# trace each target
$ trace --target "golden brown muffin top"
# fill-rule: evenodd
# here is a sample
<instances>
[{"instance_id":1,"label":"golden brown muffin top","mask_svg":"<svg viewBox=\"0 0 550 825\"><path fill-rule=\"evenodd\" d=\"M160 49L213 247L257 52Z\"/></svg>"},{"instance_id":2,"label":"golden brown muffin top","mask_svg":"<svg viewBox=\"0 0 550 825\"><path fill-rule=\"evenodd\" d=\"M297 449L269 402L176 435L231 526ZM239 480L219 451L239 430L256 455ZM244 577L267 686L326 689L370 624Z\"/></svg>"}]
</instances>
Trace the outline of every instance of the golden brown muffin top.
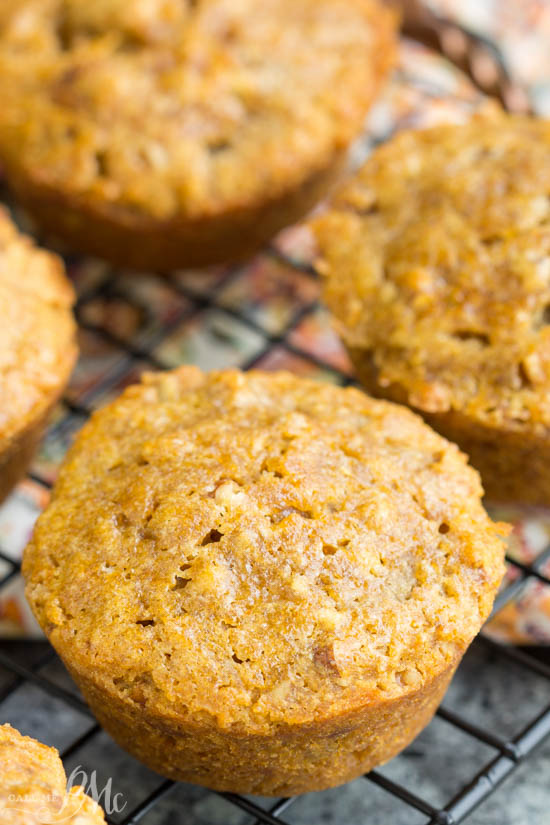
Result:
<instances>
[{"instance_id":1,"label":"golden brown muffin top","mask_svg":"<svg viewBox=\"0 0 550 825\"><path fill-rule=\"evenodd\" d=\"M65 383L76 358L75 326L71 311L74 296L72 287L65 276L63 264L57 256L36 246L30 238L19 233L4 209L0 208L0 451L13 436L23 430L28 420L45 412L53 397Z\"/></svg>"},{"instance_id":2,"label":"golden brown muffin top","mask_svg":"<svg viewBox=\"0 0 550 825\"><path fill-rule=\"evenodd\" d=\"M8 165L43 184L126 214L131 218L212 215L260 199L275 197L326 164L360 129L364 115L392 58L395 16L374 0L169 0L2 0L0 7L0 151Z\"/></svg>"},{"instance_id":3,"label":"golden brown muffin top","mask_svg":"<svg viewBox=\"0 0 550 825\"><path fill-rule=\"evenodd\" d=\"M326 278L325 296L347 344L372 358L381 386L405 388L407 402L425 412L460 411L485 424L548 434L550 417L550 122L503 114L458 125L439 126L423 131L407 131L376 150L355 178L337 193L327 214L313 224L320 248L320 267Z\"/></svg>"},{"instance_id":4,"label":"golden brown muffin top","mask_svg":"<svg viewBox=\"0 0 550 825\"><path fill-rule=\"evenodd\" d=\"M81 787L74 787L67 791L65 772L57 751L21 734L9 725L0 725L0 820L3 825L52 825L64 823L68 825L105 825L103 814L98 805L86 795Z\"/></svg>"},{"instance_id":5,"label":"golden brown muffin top","mask_svg":"<svg viewBox=\"0 0 550 825\"><path fill-rule=\"evenodd\" d=\"M488 614L503 568L503 545L481 504L478 474L466 464L466 457L405 408L370 398L354 388L343 389L281 373L222 371L205 374L193 366L162 374L147 374L113 403L93 415L76 440L61 471L50 506L40 518L23 561L29 601L51 641L71 667L107 692L172 719L198 720L240 730L264 732L277 724L319 720L358 705L411 692L457 659Z\"/></svg>"}]
</instances>

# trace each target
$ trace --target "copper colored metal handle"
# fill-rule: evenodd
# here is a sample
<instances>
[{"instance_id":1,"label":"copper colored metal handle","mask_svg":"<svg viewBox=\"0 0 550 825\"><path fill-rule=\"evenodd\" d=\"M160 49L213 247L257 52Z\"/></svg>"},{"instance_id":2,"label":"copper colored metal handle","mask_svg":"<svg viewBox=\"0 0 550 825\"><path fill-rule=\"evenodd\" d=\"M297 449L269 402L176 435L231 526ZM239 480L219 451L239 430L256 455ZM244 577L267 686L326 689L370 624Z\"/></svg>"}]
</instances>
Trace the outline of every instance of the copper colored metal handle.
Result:
<instances>
[{"instance_id":1,"label":"copper colored metal handle","mask_svg":"<svg viewBox=\"0 0 550 825\"><path fill-rule=\"evenodd\" d=\"M506 64L499 47L481 35L466 28L455 21L440 16L419 0L387 0L390 4L399 9L402 19L402 33L420 42L443 55L464 72L482 92L498 99L508 111L531 113L530 100L525 90L513 80L508 71Z\"/></svg>"}]
</instances>

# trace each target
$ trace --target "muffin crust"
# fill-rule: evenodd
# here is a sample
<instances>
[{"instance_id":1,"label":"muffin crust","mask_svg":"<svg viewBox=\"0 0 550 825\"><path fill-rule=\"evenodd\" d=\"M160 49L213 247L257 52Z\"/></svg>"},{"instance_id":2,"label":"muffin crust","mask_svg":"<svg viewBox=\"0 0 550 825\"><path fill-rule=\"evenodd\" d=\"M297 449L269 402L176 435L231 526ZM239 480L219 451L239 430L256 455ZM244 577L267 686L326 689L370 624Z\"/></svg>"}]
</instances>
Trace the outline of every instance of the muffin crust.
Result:
<instances>
[{"instance_id":1,"label":"muffin crust","mask_svg":"<svg viewBox=\"0 0 550 825\"><path fill-rule=\"evenodd\" d=\"M11 184L42 223L83 250L98 253L118 263L165 268L220 260L245 254L311 206L341 169L344 150L361 129L364 116L393 58L395 17L376 0L268 0L259 7L251 0L139 0L130 4L123 0L5 0L0 9L0 68L3 80L0 102L0 152Z\"/></svg>"},{"instance_id":2,"label":"muffin crust","mask_svg":"<svg viewBox=\"0 0 550 825\"><path fill-rule=\"evenodd\" d=\"M31 239L19 233L5 211L0 209L0 370L0 501L24 472L33 454L49 412L64 388L76 359L75 326L71 311L74 296L72 288L65 276L61 260L56 256L35 246Z\"/></svg>"},{"instance_id":3,"label":"muffin crust","mask_svg":"<svg viewBox=\"0 0 550 825\"><path fill-rule=\"evenodd\" d=\"M82 787L78 786L67 789L65 772L57 751L21 734L9 725L0 725L0 813L2 825L52 825L59 822L68 825L105 825L103 814L97 803L86 795Z\"/></svg>"},{"instance_id":4,"label":"muffin crust","mask_svg":"<svg viewBox=\"0 0 550 825\"><path fill-rule=\"evenodd\" d=\"M503 114L458 125L438 126L425 131L402 133L374 152L358 175L337 193L327 213L313 223L320 250L319 266L325 277L325 297L364 384L371 393L405 403L421 413L431 425L463 447L480 473L488 496L498 500L515 500L547 505L550 500L550 190L550 123Z\"/></svg>"},{"instance_id":5,"label":"muffin crust","mask_svg":"<svg viewBox=\"0 0 550 825\"><path fill-rule=\"evenodd\" d=\"M385 760L406 745L431 716L461 656L487 616L503 570L503 543L480 503L479 479L458 449L434 433L406 409L370 399L358 391L319 384L282 373L224 371L204 374L192 366L148 376L90 419L75 442L62 469L49 506L39 520L23 561L28 599L42 627L72 673L102 724L124 746L160 773L217 788L269 794L292 793L338 784Z\"/></svg>"}]
</instances>

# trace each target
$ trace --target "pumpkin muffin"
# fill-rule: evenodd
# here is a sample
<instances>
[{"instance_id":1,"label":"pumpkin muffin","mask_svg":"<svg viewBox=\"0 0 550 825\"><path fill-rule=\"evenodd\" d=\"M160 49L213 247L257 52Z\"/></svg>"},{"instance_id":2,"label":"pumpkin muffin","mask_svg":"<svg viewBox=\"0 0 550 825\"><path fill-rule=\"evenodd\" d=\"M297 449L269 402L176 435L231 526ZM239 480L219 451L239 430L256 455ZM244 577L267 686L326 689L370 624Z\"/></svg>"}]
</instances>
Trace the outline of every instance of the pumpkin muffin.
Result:
<instances>
[{"instance_id":1,"label":"pumpkin muffin","mask_svg":"<svg viewBox=\"0 0 550 825\"><path fill-rule=\"evenodd\" d=\"M56 256L35 246L31 239L20 234L4 210L0 208L0 333L0 502L24 473L32 457L51 409L58 399L67 382L76 358L75 327L71 311L74 296L72 288L65 276L62 261Z\"/></svg>"},{"instance_id":2,"label":"pumpkin muffin","mask_svg":"<svg viewBox=\"0 0 550 825\"><path fill-rule=\"evenodd\" d=\"M223 371L206 374L192 366L161 374L147 374L86 424L67 457L47 511L40 517L24 558L27 595L36 617L83 692L97 718L117 742L160 774L222 790L269 795L284 795L331 787L355 777L398 753L430 720L463 653L489 613L504 568L501 529L490 521L480 502L480 481L463 454L403 407L371 399L352 387L345 389L280 373Z\"/></svg>"},{"instance_id":3,"label":"pumpkin muffin","mask_svg":"<svg viewBox=\"0 0 550 825\"><path fill-rule=\"evenodd\" d=\"M53 825L60 822L69 825L106 825L103 814L97 803L87 796L81 786L66 788L66 775L57 751L21 734L9 725L0 725L0 818L3 825Z\"/></svg>"},{"instance_id":4,"label":"pumpkin muffin","mask_svg":"<svg viewBox=\"0 0 550 825\"><path fill-rule=\"evenodd\" d=\"M0 153L9 183L40 223L75 248L132 267L162 269L219 262L247 256L279 229L302 215L318 200L342 168L347 147L361 129L366 112L393 59L396 15L374 0L216 0L4 0L0 5Z\"/></svg>"},{"instance_id":5,"label":"pumpkin muffin","mask_svg":"<svg viewBox=\"0 0 550 825\"><path fill-rule=\"evenodd\" d=\"M487 496L497 501L515 501L548 506L550 502L550 122L502 114L461 125L445 125L418 132L404 132L375 151L359 173L336 194L328 213L313 223L320 250L319 267L325 277L324 294L363 383L370 393L410 405L447 438L457 442L480 472Z\"/></svg>"}]
</instances>

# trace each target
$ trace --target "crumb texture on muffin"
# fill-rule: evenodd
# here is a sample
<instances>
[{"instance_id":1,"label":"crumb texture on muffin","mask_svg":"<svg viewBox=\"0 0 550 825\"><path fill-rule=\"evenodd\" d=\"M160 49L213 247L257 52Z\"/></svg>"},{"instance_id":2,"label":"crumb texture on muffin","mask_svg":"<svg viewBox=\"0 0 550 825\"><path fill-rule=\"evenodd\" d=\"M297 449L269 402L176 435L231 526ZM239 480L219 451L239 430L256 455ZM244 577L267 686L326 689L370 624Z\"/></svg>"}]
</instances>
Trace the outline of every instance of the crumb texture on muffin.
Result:
<instances>
[{"instance_id":1,"label":"crumb texture on muffin","mask_svg":"<svg viewBox=\"0 0 550 825\"><path fill-rule=\"evenodd\" d=\"M140 216L165 221L176 215L192 217L212 215L282 193L325 166L359 132L364 115L391 60L395 16L374 0L216 0L5 0L0 5L0 151L10 176L23 178L106 211L113 209L121 220L133 221Z\"/></svg>"},{"instance_id":2,"label":"crumb texture on muffin","mask_svg":"<svg viewBox=\"0 0 550 825\"><path fill-rule=\"evenodd\" d=\"M479 478L462 453L405 408L369 398L355 389L322 385L283 373L223 371L205 375L192 366L169 373L147 374L86 424L67 457L49 507L39 520L24 561L28 598L43 628L74 673L85 674L91 698L100 690L140 712L250 734L265 734L289 726L312 723L362 707L407 696L454 666L486 617L503 571L503 549L498 530L481 507ZM151 737L164 730L153 725Z\"/></svg>"},{"instance_id":3,"label":"crumb texture on muffin","mask_svg":"<svg viewBox=\"0 0 550 825\"><path fill-rule=\"evenodd\" d=\"M550 122L502 114L487 118L474 118L468 124L439 126L423 131L407 131L376 150L357 176L337 193L328 212L313 224L320 248L320 267L326 279L325 296L368 390L402 401L429 415L428 419L465 448L479 453L479 470L487 464L490 486L500 471L480 442L492 442L491 430L548 438L550 423ZM529 456L522 454L512 475L530 460ZM518 454L519 444L510 443L510 454ZM512 472L505 461L499 475Z\"/></svg>"},{"instance_id":4,"label":"crumb texture on muffin","mask_svg":"<svg viewBox=\"0 0 550 825\"><path fill-rule=\"evenodd\" d=\"M75 326L71 311L74 295L70 282L66 279L62 262L56 255L37 247L29 237L20 234L3 208L0 217L0 455L23 430L44 415L65 385L76 358Z\"/></svg>"},{"instance_id":5,"label":"crumb texture on muffin","mask_svg":"<svg viewBox=\"0 0 550 825\"><path fill-rule=\"evenodd\" d=\"M29 737L22 735L8 724L0 725L0 818L3 825L53 825L57 823L69 825L105 825L103 814L97 803L87 796L80 786L66 789L66 777L62 762L56 749L44 745Z\"/></svg>"}]
</instances>

